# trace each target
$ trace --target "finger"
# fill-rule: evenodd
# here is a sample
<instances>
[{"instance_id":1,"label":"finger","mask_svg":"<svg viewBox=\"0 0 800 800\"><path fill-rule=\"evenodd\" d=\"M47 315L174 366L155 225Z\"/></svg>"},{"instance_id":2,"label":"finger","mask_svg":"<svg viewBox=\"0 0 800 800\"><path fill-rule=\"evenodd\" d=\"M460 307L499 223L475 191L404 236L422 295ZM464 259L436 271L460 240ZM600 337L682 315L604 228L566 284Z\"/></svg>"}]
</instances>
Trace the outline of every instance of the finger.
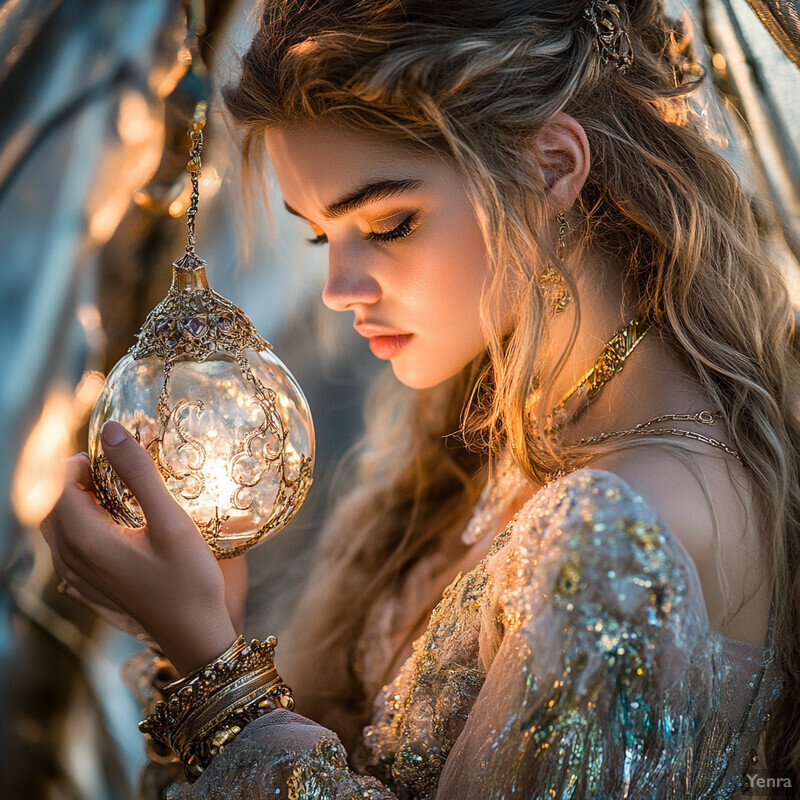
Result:
<instances>
[{"instance_id":1,"label":"finger","mask_svg":"<svg viewBox=\"0 0 800 800\"><path fill-rule=\"evenodd\" d=\"M247 585L248 575L248 563L244 554L233 558L220 559L219 565L227 583L231 583L235 585Z\"/></svg>"},{"instance_id":2,"label":"finger","mask_svg":"<svg viewBox=\"0 0 800 800\"><path fill-rule=\"evenodd\" d=\"M58 516L52 512L40 525L40 530L49 548L55 573L73 585L84 585L86 582L82 576L83 571L92 570L92 564L85 556L82 547L84 543L82 538L91 538L91 534L87 537L82 537L75 545L71 546L69 539L65 534Z\"/></svg>"},{"instance_id":3,"label":"finger","mask_svg":"<svg viewBox=\"0 0 800 800\"><path fill-rule=\"evenodd\" d=\"M59 538L55 525L49 519L41 524L40 528L50 549L54 572L67 586L79 591L88 602L106 606L112 610L121 612L120 608L100 590L88 583L69 563L76 564L75 555L71 552L65 542ZM65 589L64 593L71 593ZM64 556L68 553L68 558Z\"/></svg>"},{"instance_id":4,"label":"finger","mask_svg":"<svg viewBox=\"0 0 800 800\"><path fill-rule=\"evenodd\" d=\"M133 635L145 633L144 628L134 618L130 612L109 596L92 581L84 579L81 573L87 562L71 551L66 543L59 535L57 518L51 515L39 526L50 549L55 574L63 580L58 588L60 592L69 596L85 605L112 625ZM92 570L91 579L97 580L97 570Z\"/></svg>"},{"instance_id":5,"label":"finger","mask_svg":"<svg viewBox=\"0 0 800 800\"><path fill-rule=\"evenodd\" d=\"M115 530L122 527L116 524L108 511L96 502L93 493L74 483L67 483L53 510L46 520L54 536L65 541L74 549L90 542L95 542L102 545Z\"/></svg>"},{"instance_id":6,"label":"finger","mask_svg":"<svg viewBox=\"0 0 800 800\"><path fill-rule=\"evenodd\" d=\"M55 533L53 526L50 522L50 516L40 524L40 530L50 550L54 572L63 579L68 580L67 573L72 571L67 569L59 550L58 539Z\"/></svg>"},{"instance_id":7,"label":"finger","mask_svg":"<svg viewBox=\"0 0 800 800\"><path fill-rule=\"evenodd\" d=\"M51 552L55 572L82 595L82 599L90 604L107 609L113 612L132 616L129 610L110 594L115 589L116 583L104 580L102 568L87 560L80 549L73 550L65 540L55 531Z\"/></svg>"},{"instance_id":8,"label":"finger","mask_svg":"<svg viewBox=\"0 0 800 800\"><path fill-rule=\"evenodd\" d=\"M64 587L62 593L66 594L76 599L80 600L91 607L96 611L102 609L116 614L128 616L126 612L117 604L104 594L78 578L74 581L64 580Z\"/></svg>"},{"instance_id":9,"label":"finger","mask_svg":"<svg viewBox=\"0 0 800 800\"><path fill-rule=\"evenodd\" d=\"M87 526L101 524L106 527L111 521L111 517L96 501L91 491L92 485L90 461L87 453L80 453L66 460L66 476L62 493L49 515L42 523L41 530L47 542L51 544L47 536L62 535L64 527L63 522L68 521L75 531L83 532Z\"/></svg>"},{"instance_id":10,"label":"finger","mask_svg":"<svg viewBox=\"0 0 800 800\"><path fill-rule=\"evenodd\" d=\"M44 538L50 548L56 572L71 582L75 583L75 576L79 574L94 585L99 585L106 574L107 565L114 563L115 558L138 542L146 534L140 529L133 529L117 524L107 510L97 503L91 491L80 488L74 483L68 482L52 511L45 519L40 527ZM81 480L87 475L86 457L76 456L69 466L71 477Z\"/></svg>"},{"instance_id":11,"label":"finger","mask_svg":"<svg viewBox=\"0 0 800 800\"><path fill-rule=\"evenodd\" d=\"M132 635L146 635L146 632L139 622L132 617L127 611L111 600L100 593L92 591L88 592L84 589L79 588L81 584L74 584L63 580L58 588L60 592L79 602L113 626L127 632Z\"/></svg>"},{"instance_id":12,"label":"finger","mask_svg":"<svg viewBox=\"0 0 800 800\"><path fill-rule=\"evenodd\" d=\"M117 421L109 420L104 425L102 431L103 448L108 461L119 477L136 497L148 522L148 527L151 533L171 530L176 521L184 522L188 517L167 488L153 460L144 448Z\"/></svg>"},{"instance_id":13,"label":"finger","mask_svg":"<svg viewBox=\"0 0 800 800\"><path fill-rule=\"evenodd\" d=\"M82 452L71 457L66 460L67 470L66 468L65 485L73 485L83 490L88 490L92 488L91 467L88 453Z\"/></svg>"}]
</instances>

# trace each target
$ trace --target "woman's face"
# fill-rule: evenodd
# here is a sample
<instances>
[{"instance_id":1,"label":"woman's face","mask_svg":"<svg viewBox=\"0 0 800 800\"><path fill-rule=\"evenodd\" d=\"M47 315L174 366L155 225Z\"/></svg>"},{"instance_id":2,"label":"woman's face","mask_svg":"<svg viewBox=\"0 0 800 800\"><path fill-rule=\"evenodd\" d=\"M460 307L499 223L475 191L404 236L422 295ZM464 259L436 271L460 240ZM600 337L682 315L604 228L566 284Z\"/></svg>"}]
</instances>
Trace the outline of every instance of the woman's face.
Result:
<instances>
[{"instance_id":1,"label":"woman's face","mask_svg":"<svg viewBox=\"0 0 800 800\"><path fill-rule=\"evenodd\" d=\"M322 300L332 310L352 312L355 330L368 339L374 356L390 361L397 379L411 388L426 388L440 383L459 372L486 346L479 322L481 292L487 275L487 251L471 204L457 172L436 157L413 154L399 144L345 133L330 125L319 124L278 128L266 133L267 147L288 210L308 221L313 241L328 247L329 267Z\"/></svg>"}]
</instances>

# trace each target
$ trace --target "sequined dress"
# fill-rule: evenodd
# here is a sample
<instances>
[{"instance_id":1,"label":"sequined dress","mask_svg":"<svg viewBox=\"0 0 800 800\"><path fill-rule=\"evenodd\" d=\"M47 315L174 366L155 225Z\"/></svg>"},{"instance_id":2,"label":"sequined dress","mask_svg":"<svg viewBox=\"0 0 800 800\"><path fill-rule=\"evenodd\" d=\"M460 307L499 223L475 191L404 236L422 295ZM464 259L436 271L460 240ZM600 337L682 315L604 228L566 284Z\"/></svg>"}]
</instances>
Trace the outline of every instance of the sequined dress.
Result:
<instances>
[{"instance_id":1,"label":"sequined dress","mask_svg":"<svg viewBox=\"0 0 800 800\"><path fill-rule=\"evenodd\" d=\"M248 725L193 785L173 785L169 800L239 799L338 800L461 800L657 798L730 800L739 796L781 681L773 656L771 614L766 647L736 641L710 631L697 570L682 544L659 519L655 511L617 475L603 470L581 469L551 482L529 500L475 568L455 579L445 590L411 656L376 698L374 716L358 749L349 759L334 733L294 713L276 710Z\"/></svg>"}]
</instances>

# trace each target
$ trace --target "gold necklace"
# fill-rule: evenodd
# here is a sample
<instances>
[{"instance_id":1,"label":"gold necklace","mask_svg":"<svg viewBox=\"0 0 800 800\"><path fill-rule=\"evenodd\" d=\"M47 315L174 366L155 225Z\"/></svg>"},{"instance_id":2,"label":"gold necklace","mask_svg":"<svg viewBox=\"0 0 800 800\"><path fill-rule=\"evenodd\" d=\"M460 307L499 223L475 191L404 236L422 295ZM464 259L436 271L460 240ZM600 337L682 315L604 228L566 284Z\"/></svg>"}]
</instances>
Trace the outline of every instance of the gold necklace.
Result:
<instances>
[{"instance_id":1,"label":"gold necklace","mask_svg":"<svg viewBox=\"0 0 800 800\"><path fill-rule=\"evenodd\" d=\"M641 340L649 328L649 322L634 319L607 343L596 363L562 399L548 417L549 423L545 430L551 436L583 413L608 380L621 370L625 361ZM496 474L489 479L473 512L472 518L462 535L463 544L471 546L481 539L497 522L506 502L529 483L514 461L511 453L506 451ZM719 412L703 411L694 414L664 414L637 425L633 429L603 432L594 436L581 438L580 444L590 444L604 441L610 438L634 435L677 435L702 442L725 451L743 463L741 455L723 442L696 432L675 428L651 428L654 424L665 421L693 421L705 425L713 425L720 416ZM548 476L544 485L573 471L572 469L560 469ZM577 395L577 407L569 414L566 405Z\"/></svg>"},{"instance_id":2,"label":"gold necklace","mask_svg":"<svg viewBox=\"0 0 800 800\"><path fill-rule=\"evenodd\" d=\"M658 416L637 425L632 429L617 431L603 432L594 436L581 438L580 444L587 444L601 442L613 437L622 437L632 435L680 435L718 448L735 457L742 464L743 459L740 453L719 440L693 431L675 428L650 428L650 426L666 420L681 421L693 421L705 425L713 425L721 414L705 410L694 414L667 414Z\"/></svg>"},{"instance_id":3,"label":"gold necklace","mask_svg":"<svg viewBox=\"0 0 800 800\"><path fill-rule=\"evenodd\" d=\"M639 343L649 327L649 323L637 318L616 333L604 346L599 358L580 380L559 402L548 417L545 429L548 435L553 436L567 424L582 414L608 380L621 370L626 359ZM528 480L517 467L510 452L505 451L496 472L490 476L474 509L472 517L462 535L463 544L471 546L481 539L497 521L509 497L513 496L528 485Z\"/></svg>"},{"instance_id":4,"label":"gold necklace","mask_svg":"<svg viewBox=\"0 0 800 800\"><path fill-rule=\"evenodd\" d=\"M603 432L594 436L581 438L580 444L589 444L602 441L612 437L618 437L632 435L677 435L699 441L720 449L733 456L741 463L745 463L740 453L719 440L693 431L675 428L650 428L649 426L666 420L683 421L693 421L706 425L714 424L722 415L718 412L713 412L705 410L694 414L667 414L658 416L637 425L632 429L617 431ZM575 470L577 466L570 469L561 468L547 476L544 485L548 485L554 480L567 475Z\"/></svg>"},{"instance_id":5,"label":"gold necklace","mask_svg":"<svg viewBox=\"0 0 800 800\"><path fill-rule=\"evenodd\" d=\"M604 346L600 355L595 363L550 412L545 430L551 437L581 416L608 381L623 368L625 362L650 328L650 321L639 318L635 318L613 336Z\"/></svg>"},{"instance_id":6,"label":"gold necklace","mask_svg":"<svg viewBox=\"0 0 800 800\"><path fill-rule=\"evenodd\" d=\"M610 378L621 370L627 358L643 338L650 326L648 321L636 318L623 329L619 331L605 345L599 358L581 379L562 399L551 412L548 418L550 421L546 429L551 436L564 428L568 423L573 422L584 412ZM613 437L621 437L633 435L678 435L708 444L723 450L743 463L742 455L719 440L696 432L677 428L651 428L654 424L665 421L693 421L705 425L713 425L720 416L719 412L702 411L695 414L667 414L658 416L627 430L603 432L594 436L581 438L580 444L588 444L601 442ZM576 407L569 413L568 404Z\"/></svg>"}]
</instances>

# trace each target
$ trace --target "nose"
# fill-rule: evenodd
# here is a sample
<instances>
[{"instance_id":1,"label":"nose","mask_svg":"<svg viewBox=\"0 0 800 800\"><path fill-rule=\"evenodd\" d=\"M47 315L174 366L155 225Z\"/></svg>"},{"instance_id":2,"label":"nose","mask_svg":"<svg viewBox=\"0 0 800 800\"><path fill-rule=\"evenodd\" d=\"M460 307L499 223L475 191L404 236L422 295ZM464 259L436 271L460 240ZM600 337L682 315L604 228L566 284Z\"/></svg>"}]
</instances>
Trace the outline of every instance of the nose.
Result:
<instances>
[{"instance_id":1,"label":"nose","mask_svg":"<svg viewBox=\"0 0 800 800\"><path fill-rule=\"evenodd\" d=\"M322 293L323 303L329 308L336 311L346 311L359 304L375 304L381 297L381 286L370 272L366 263L358 258L355 253L336 250L329 248L329 264L327 281Z\"/></svg>"}]
</instances>

